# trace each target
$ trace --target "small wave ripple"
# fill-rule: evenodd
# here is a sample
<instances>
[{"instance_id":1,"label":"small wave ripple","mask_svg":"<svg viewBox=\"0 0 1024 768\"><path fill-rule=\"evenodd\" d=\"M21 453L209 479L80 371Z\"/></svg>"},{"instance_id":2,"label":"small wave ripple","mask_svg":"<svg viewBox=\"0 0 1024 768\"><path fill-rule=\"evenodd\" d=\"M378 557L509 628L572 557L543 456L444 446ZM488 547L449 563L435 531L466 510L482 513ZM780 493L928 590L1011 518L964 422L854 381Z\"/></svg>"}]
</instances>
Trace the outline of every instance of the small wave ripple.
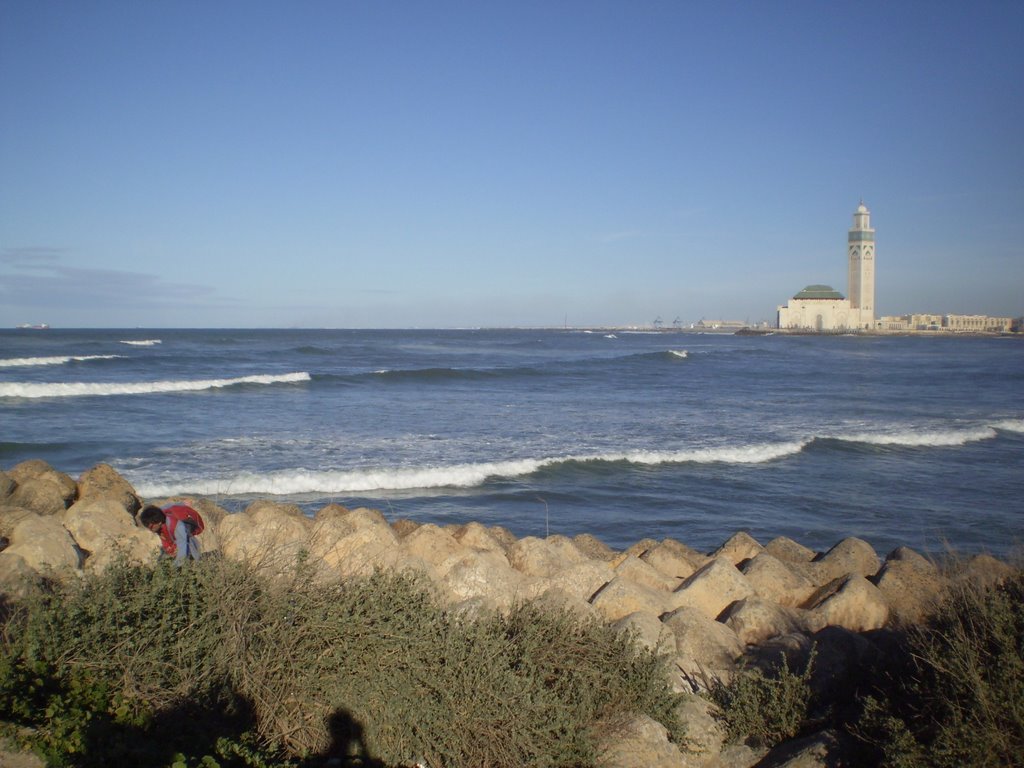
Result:
<instances>
[{"instance_id":1,"label":"small wave ripple","mask_svg":"<svg viewBox=\"0 0 1024 768\"><path fill-rule=\"evenodd\" d=\"M81 355L79 356L55 356L0 359L0 367L27 367L65 364L71 362L81 362L95 360L99 360L116 359L124 356L118 355Z\"/></svg>"}]
</instances>

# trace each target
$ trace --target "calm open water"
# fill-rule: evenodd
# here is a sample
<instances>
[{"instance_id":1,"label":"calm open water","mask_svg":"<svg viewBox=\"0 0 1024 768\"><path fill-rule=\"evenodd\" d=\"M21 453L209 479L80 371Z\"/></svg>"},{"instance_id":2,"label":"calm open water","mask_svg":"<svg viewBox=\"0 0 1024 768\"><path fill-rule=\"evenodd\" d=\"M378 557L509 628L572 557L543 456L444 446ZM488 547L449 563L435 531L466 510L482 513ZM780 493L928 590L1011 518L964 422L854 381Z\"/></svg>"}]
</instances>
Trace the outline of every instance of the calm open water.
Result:
<instances>
[{"instance_id":1,"label":"calm open water","mask_svg":"<svg viewBox=\"0 0 1024 768\"><path fill-rule=\"evenodd\" d=\"M671 537L710 551L739 529L764 542L782 534L820 550L849 535L863 537L883 553L902 543L926 552L955 549L1008 555L1024 541L1024 340L1001 338L752 337L659 333L498 330L461 331L169 330L0 330L0 469L36 457L73 476L101 461L114 465L149 499L175 494L208 495L232 511L259 497L297 503L311 513L330 501L380 508L390 519L501 524L519 535L591 533L617 548L644 537Z\"/></svg>"}]
</instances>

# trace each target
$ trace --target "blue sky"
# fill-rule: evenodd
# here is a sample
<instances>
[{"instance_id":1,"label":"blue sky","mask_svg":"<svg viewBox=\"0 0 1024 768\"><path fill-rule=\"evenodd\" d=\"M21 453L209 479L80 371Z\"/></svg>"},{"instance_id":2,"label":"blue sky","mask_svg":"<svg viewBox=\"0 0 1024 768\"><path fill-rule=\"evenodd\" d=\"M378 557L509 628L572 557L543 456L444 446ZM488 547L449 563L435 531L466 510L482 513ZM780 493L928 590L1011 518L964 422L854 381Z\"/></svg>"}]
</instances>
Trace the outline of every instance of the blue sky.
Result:
<instances>
[{"instance_id":1,"label":"blue sky","mask_svg":"<svg viewBox=\"0 0 1024 768\"><path fill-rule=\"evenodd\" d=\"M73 327L434 327L632 324L710 319L773 320L776 307L809 283L827 283L846 293L846 232L862 197L877 232L877 311L1024 314L1024 3L1018 2L551 2L349 2L0 0L0 327L33 321Z\"/></svg>"}]
</instances>

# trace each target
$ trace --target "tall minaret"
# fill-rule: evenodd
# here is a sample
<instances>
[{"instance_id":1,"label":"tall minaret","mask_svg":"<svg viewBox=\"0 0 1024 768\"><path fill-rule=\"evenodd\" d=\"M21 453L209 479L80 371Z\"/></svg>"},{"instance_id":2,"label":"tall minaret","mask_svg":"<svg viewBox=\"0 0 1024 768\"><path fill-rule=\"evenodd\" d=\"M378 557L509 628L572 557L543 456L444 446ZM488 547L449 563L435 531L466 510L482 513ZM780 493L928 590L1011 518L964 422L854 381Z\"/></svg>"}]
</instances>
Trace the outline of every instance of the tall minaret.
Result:
<instances>
[{"instance_id":1,"label":"tall minaret","mask_svg":"<svg viewBox=\"0 0 1024 768\"><path fill-rule=\"evenodd\" d=\"M861 200L853 216L854 223L848 234L848 261L849 265L848 286L849 300L855 319L859 317L858 328L870 328L874 326L875 308L874 304L875 286L875 231L870 225L870 213Z\"/></svg>"}]
</instances>

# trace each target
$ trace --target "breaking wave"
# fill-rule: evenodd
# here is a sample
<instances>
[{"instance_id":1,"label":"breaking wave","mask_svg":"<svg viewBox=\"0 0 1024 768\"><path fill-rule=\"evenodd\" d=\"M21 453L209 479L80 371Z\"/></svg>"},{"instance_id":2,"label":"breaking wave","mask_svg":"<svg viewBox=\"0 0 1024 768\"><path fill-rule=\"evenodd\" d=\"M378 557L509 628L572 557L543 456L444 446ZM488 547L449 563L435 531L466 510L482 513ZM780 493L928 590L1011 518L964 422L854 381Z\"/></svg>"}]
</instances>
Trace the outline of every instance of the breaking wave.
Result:
<instances>
[{"instance_id":1,"label":"breaking wave","mask_svg":"<svg viewBox=\"0 0 1024 768\"><path fill-rule=\"evenodd\" d=\"M969 443L995 438L997 435L994 426L983 426L968 429L956 430L918 431L909 430L891 433L867 433L842 436L836 436L832 439L844 442L859 443L878 446L907 447L952 447L965 445Z\"/></svg>"},{"instance_id":2,"label":"breaking wave","mask_svg":"<svg viewBox=\"0 0 1024 768\"><path fill-rule=\"evenodd\" d=\"M66 364L73 361L78 362L97 360L114 359L124 357L120 355L84 355L82 356L56 356L40 357L0 359L0 367L25 367Z\"/></svg>"},{"instance_id":3,"label":"breaking wave","mask_svg":"<svg viewBox=\"0 0 1024 768\"><path fill-rule=\"evenodd\" d=\"M120 343L127 345L145 347L158 345L162 343L162 339L147 339L143 340L121 340Z\"/></svg>"},{"instance_id":4,"label":"breaking wave","mask_svg":"<svg viewBox=\"0 0 1024 768\"><path fill-rule=\"evenodd\" d=\"M193 478L172 483L138 480L134 483L141 495L149 497L169 496L184 493L204 495L244 495L261 494L285 496L307 494L337 494L477 487L494 478L515 478L533 474L546 468L572 464L617 463L622 462L639 465L652 465L674 463L728 463L747 464L768 462L800 452L804 445L803 441L729 448L714 448L672 452L641 451L583 456L571 456L461 464L436 467L380 468L341 471L283 470L261 473L243 472L227 478Z\"/></svg>"},{"instance_id":5,"label":"breaking wave","mask_svg":"<svg viewBox=\"0 0 1024 768\"><path fill-rule=\"evenodd\" d=\"M310 375L304 371L279 375L257 375L223 379L181 380L143 382L108 382L42 383L0 383L0 398L50 398L96 396L137 395L201 391L249 384L262 385L303 382L310 381Z\"/></svg>"}]
</instances>

